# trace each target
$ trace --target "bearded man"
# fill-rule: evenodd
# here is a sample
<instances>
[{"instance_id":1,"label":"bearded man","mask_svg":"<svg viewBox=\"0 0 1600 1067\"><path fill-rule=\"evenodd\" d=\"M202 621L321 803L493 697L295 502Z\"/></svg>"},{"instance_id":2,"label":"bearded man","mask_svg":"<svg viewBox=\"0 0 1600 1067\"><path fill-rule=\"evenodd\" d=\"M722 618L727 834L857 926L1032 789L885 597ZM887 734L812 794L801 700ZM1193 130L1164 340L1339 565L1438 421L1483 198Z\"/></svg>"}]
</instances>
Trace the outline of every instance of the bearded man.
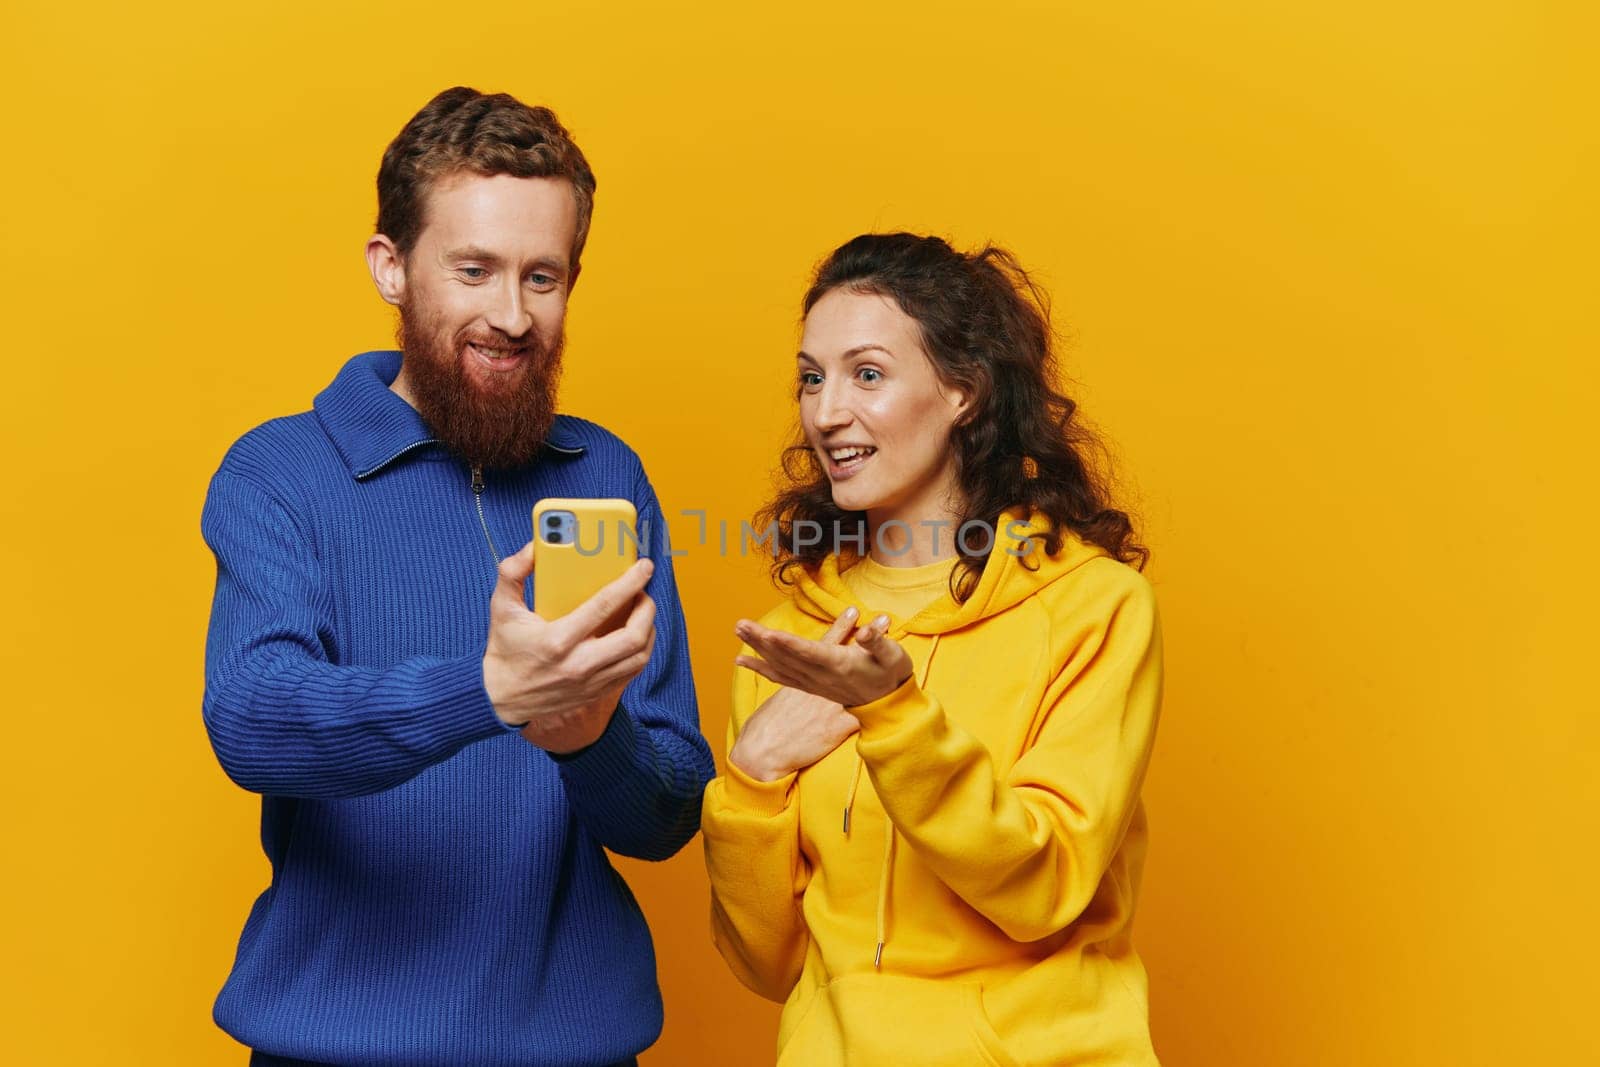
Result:
<instances>
[{"instance_id":1,"label":"bearded man","mask_svg":"<svg viewBox=\"0 0 1600 1067\"><path fill-rule=\"evenodd\" d=\"M252 1064L579 1065L628 1063L660 1034L662 1009L650 936L639 908L604 851L654 860L674 855L698 829L701 793L714 768L699 725L684 628L658 503L636 453L597 424L555 413L566 309L589 228L596 180L583 155L551 111L458 87L430 101L388 146L378 174L378 231L365 250L379 295L399 308L401 349L353 357L306 412L262 424L231 447L210 485L201 526L219 568L207 646L204 719L216 756L233 782L262 796L262 841L273 876L246 919L234 966L215 1004L216 1023L252 1050ZM530 611L531 509L543 497L622 497L635 503L645 544L635 567L569 615L549 621Z\"/></svg>"}]
</instances>

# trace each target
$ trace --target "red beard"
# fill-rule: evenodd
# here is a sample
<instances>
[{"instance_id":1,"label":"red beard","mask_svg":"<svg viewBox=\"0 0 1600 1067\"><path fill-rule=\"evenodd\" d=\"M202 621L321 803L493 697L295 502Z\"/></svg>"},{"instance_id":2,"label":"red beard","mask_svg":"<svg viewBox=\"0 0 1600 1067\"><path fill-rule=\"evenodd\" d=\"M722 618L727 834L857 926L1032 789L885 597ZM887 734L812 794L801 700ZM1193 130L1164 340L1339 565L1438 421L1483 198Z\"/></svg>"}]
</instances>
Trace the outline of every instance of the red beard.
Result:
<instances>
[{"instance_id":1,"label":"red beard","mask_svg":"<svg viewBox=\"0 0 1600 1067\"><path fill-rule=\"evenodd\" d=\"M554 420L565 335L549 340L533 330L517 341L492 328L464 328L447 337L439 320L408 302L401 305L398 335L406 377L415 406L435 437L471 466L503 470L526 465L536 456ZM482 385L469 376L465 361L474 358L466 347L470 342L523 353L527 362L501 380Z\"/></svg>"}]
</instances>

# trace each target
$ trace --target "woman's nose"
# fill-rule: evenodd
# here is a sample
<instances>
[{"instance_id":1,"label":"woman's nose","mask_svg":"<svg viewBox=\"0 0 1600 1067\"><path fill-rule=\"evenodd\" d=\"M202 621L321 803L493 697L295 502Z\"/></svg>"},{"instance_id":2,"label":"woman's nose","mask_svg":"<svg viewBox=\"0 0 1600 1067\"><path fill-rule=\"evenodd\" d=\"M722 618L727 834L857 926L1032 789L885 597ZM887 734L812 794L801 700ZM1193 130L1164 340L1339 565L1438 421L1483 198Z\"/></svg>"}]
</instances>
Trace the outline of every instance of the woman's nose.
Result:
<instances>
[{"instance_id":1,"label":"woman's nose","mask_svg":"<svg viewBox=\"0 0 1600 1067\"><path fill-rule=\"evenodd\" d=\"M826 431L836 429L849 424L851 416L838 391L831 382L827 382L817 394L812 414L812 421L817 430Z\"/></svg>"}]
</instances>

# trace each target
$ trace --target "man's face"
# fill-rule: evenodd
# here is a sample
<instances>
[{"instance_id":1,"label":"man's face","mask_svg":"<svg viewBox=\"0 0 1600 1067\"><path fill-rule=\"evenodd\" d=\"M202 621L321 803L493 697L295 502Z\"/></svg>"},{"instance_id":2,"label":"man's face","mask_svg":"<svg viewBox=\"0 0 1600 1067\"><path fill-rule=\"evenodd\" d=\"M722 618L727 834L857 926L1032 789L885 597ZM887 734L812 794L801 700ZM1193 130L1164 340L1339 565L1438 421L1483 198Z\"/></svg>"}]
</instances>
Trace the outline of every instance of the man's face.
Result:
<instances>
[{"instance_id":1,"label":"man's face","mask_svg":"<svg viewBox=\"0 0 1600 1067\"><path fill-rule=\"evenodd\" d=\"M554 418L567 298L576 274L571 261L578 211L569 181L457 172L438 181L429 191L423 231L403 264L400 339L405 360L395 389L413 403L437 437L471 464L493 468L517 467L534 458Z\"/></svg>"}]
</instances>

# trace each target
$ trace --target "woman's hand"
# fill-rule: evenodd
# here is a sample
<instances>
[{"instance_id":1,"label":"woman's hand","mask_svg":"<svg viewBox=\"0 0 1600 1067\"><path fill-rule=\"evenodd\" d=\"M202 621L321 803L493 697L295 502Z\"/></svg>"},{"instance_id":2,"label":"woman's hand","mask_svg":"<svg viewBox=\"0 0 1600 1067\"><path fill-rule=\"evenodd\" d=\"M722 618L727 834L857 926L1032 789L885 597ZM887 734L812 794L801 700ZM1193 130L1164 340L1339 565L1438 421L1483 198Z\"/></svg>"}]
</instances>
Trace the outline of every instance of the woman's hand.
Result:
<instances>
[{"instance_id":1,"label":"woman's hand","mask_svg":"<svg viewBox=\"0 0 1600 1067\"><path fill-rule=\"evenodd\" d=\"M757 781L774 781L809 766L823 758L859 728L859 722L837 702L786 686L760 705L745 724L729 754L729 762ZM821 643L835 647L849 641L857 613L853 607L838 618L823 637ZM738 657L743 664L747 657Z\"/></svg>"},{"instance_id":2,"label":"woman's hand","mask_svg":"<svg viewBox=\"0 0 1600 1067\"><path fill-rule=\"evenodd\" d=\"M848 708L870 703L899 688L913 674L912 660L899 644L885 636L890 619L882 614L857 633L853 645L831 637L847 616L853 622L855 609L850 608L820 641L811 641L743 619L736 626L736 634L763 658L739 656L735 662L781 685L813 694Z\"/></svg>"}]
</instances>

